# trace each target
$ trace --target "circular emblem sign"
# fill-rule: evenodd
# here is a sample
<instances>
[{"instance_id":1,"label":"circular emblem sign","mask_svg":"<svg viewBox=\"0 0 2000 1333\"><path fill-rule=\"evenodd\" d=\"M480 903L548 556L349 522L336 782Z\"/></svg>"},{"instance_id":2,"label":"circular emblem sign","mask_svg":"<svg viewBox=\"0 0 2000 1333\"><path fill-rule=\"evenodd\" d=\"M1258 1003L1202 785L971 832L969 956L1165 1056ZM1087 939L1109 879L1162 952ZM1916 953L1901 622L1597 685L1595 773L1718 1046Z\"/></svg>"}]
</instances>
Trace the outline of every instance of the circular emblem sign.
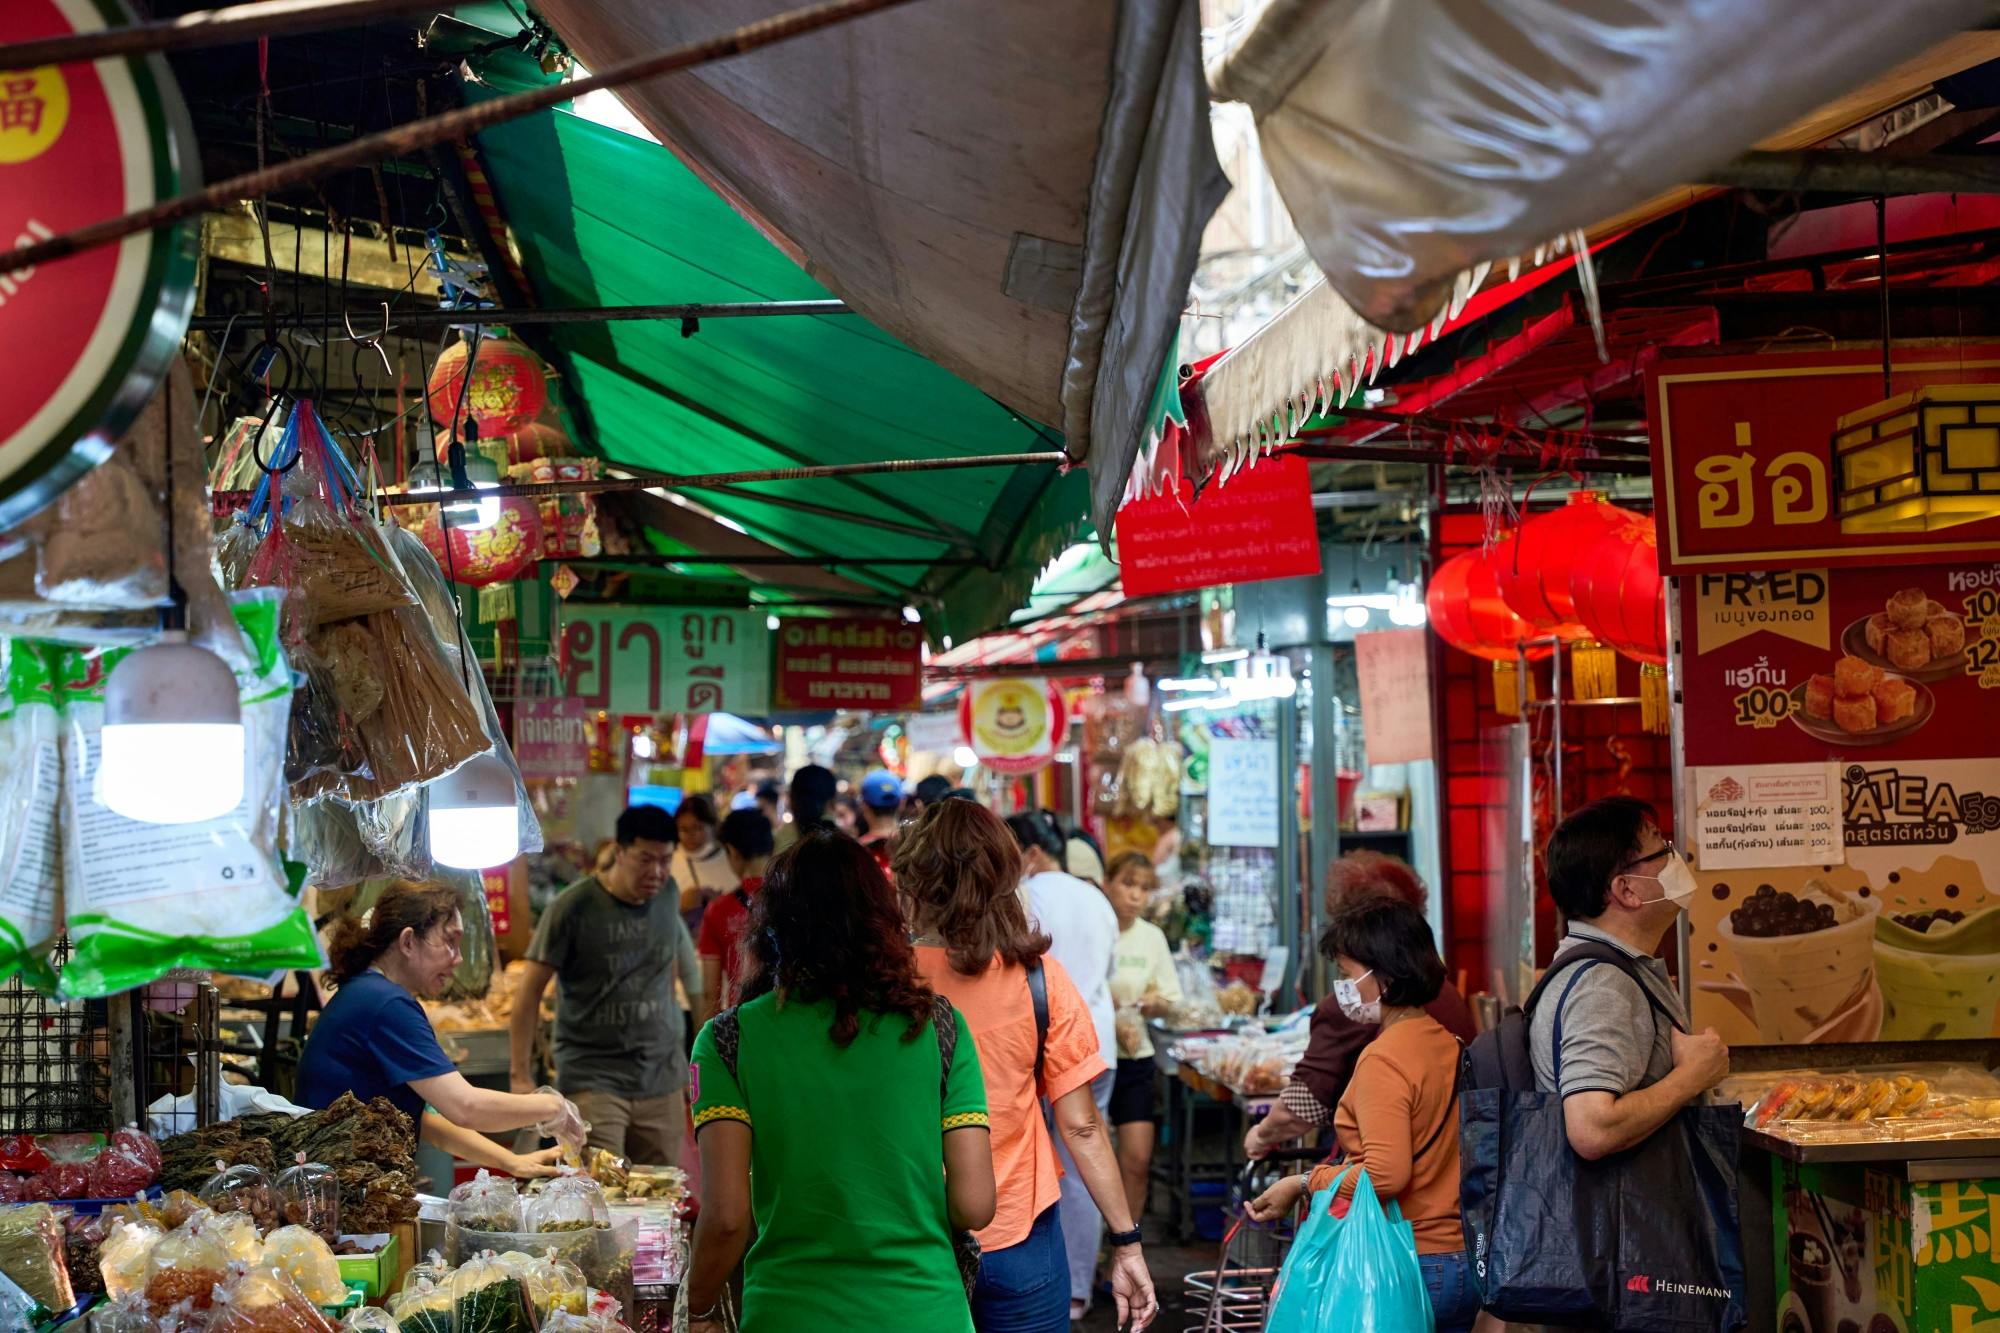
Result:
<instances>
[{"instance_id":1,"label":"circular emblem sign","mask_svg":"<svg viewBox=\"0 0 2000 1333\"><path fill-rule=\"evenodd\" d=\"M6 371L0 378L0 531L31 515L104 458L153 393L185 330L191 307L197 231L184 226L142 234L44 265L0 275L0 345L7 349ZM0 249L30 244L183 192L198 175L186 113L163 59L158 57L0 70ZM0 44L122 25L131 18L115 0L7 0L0 4Z\"/></svg>"},{"instance_id":2,"label":"circular emblem sign","mask_svg":"<svg viewBox=\"0 0 2000 1333\"><path fill-rule=\"evenodd\" d=\"M960 717L965 736L981 764L1005 775L1025 775L1048 766L1067 735L1067 709L1059 692L1043 681L1032 679L1001 679L973 682L961 696Z\"/></svg>"}]
</instances>

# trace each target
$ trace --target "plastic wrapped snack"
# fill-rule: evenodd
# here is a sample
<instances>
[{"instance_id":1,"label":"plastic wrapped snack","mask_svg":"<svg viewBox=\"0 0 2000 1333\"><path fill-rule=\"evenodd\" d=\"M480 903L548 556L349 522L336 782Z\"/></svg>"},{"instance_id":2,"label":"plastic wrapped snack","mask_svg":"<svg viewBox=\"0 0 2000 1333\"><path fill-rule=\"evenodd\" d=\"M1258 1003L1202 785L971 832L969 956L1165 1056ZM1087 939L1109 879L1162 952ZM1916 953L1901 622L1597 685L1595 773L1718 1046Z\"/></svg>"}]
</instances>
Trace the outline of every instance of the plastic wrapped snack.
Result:
<instances>
[{"instance_id":1,"label":"plastic wrapped snack","mask_svg":"<svg viewBox=\"0 0 2000 1333\"><path fill-rule=\"evenodd\" d=\"M43 648L32 641L0 638L0 980L26 967L28 979L44 991L54 987L54 974L44 959L61 923L58 878L59 808L61 779L60 728L53 681Z\"/></svg>"},{"instance_id":2,"label":"plastic wrapped snack","mask_svg":"<svg viewBox=\"0 0 2000 1333\"><path fill-rule=\"evenodd\" d=\"M216 1173L208 1178L197 1192L202 1203L217 1214L245 1214L256 1224L259 1235L282 1224L281 1200L260 1168L249 1163L227 1166L218 1160Z\"/></svg>"},{"instance_id":3,"label":"plastic wrapped snack","mask_svg":"<svg viewBox=\"0 0 2000 1333\"><path fill-rule=\"evenodd\" d=\"M275 1229L263 1242L261 1265L284 1272L315 1305L338 1306L346 1298L346 1288L341 1278L338 1263L327 1241L313 1231L297 1224Z\"/></svg>"},{"instance_id":4,"label":"plastic wrapped snack","mask_svg":"<svg viewBox=\"0 0 2000 1333\"><path fill-rule=\"evenodd\" d=\"M588 1309L589 1287L580 1269L568 1261L514 1251L497 1254L498 1260L521 1278L537 1318L544 1321L553 1312L583 1313Z\"/></svg>"},{"instance_id":5,"label":"plastic wrapped snack","mask_svg":"<svg viewBox=\"0 0 2000 1333\"><path fill-rule=\"evenodd\" d=\"M588 1175L562 1176L550 1180L538 1191L531 1194L523 1205L523 1229L537 1233L576 1231L610 1226L610 1214L602 1187Z\"/></svg>"},{"instance_id":6,"label":"plastic wrapped snack","mask_svg":"<svg viewBox=\"0 0 2000 1333\"><path fill-rule=\"evenodd\" d=\"M151 1139L139 1131L121 1130L90 1163L90 1196L103 1199L133 1197L157 1182L160 1166L159 1154Z\"/></svg>"},{"instance_id":7,"label":"plastic wrapped snack","mask_svg":"<svg viewBox=\"0 0 2000 1333\"><path fill-rule=\"evenodd\" d=\"M215 1286L224 1280L233 1257L213 1232L214 1214L197 1214L162 1238L152 1248L147 1261L146 1299L155 1307L164 1310L184 1300L203 1311L210 1307Z\"/></svg>"},{"instance_id":8,"label":"plastic wrapped snack","mask_svg":"<svg viewBox=\"0 0 2000 1333\"><path fill-rule=\"evenodd\" d=\"M301 1152L292 1166L279 1174L276 1184L283 1221L289 1225L306 1227L331 1245L338 1242L340 1233L341 1201L340 1184L335 1172L325 1164L306 1162Z\"/></svg>"},{"instance_id":9,"label":"plastic wrapped snack","mask_svg":"<svg viewBox=\"0 0 2000 1333\"><path fill-rule=\"evenodd\" d=\"M149 1260L153 1249L166 1234L157 1224L143 1219L116 1218L110 1223L99 1251L99 1267L105 1295L116 1298L131 1292L143 1292L146 1285Z\"/></svg>"},{"instance_id":10,"label":"plastic wrapped snack","mask_svg":"<svg viewBox=\"0 0 2000 1333\"><path fill-rule=\"evenodd\" d=\"M75 1302L74 1288L67 1268L65 1231L60 1216L46 1204L32 1203L0 1209L0 1273L50 1311L67 1311Z\"/></svg>"},{"instance_id":11,"label":"plastic wrapped snack","mask_svg":"<svg viewBox=\"0 0 2000 1333\"><path fill-rule=\"evenodd\" d=\"M338 1333L333 1325L286 1274L270 1269L250 1269L229 1281L215 1297L207 1333Z\"/></svg>"},{"instance_id":12,"label":"plastic wrapped snack","mask_svg":"<svg viewBox=\"0 0 2000 1333\"><path fill-rule=\"evenodd\" d=\"M510 1178L492 1176L482 1167L473 1179L454 1187L448 1196L447 1213L449 1222L463 1229L486 1232L514 1232L520 1230L522 1213L518 1187Z\"/></svg>"},{"instance_id":13,"label":"plastic wrapped snack","mask_svg":"<svg viewBox=\"0 0 2000 1333\"><path fill-rule=\"evenodd\" d=\"M452 1282L454 1333L534 1333L535 1321L526 1286L520 1275L489 1251L458 1267Z\"/></svg>"},{"instance_id":14,"label":"plastic wrapped snack","mask_svg":"<svg viewBox=\"0 0 2000 1333\"><path fill-rule=\"evenodd\" d=\"M74 951L60 979L64 996L95 998L149 983L177 966L254 973L323 965L319 942L275 851L284 793L282 763L291 678L277 639L278 603L263 593L231 602L247 655L233 664L239 682L247 757L245 798L235 810L212 821L171 826L171 837L160 826L127 819L100 805L92 795L98 767L106 681L124 649L93 656L83 650L65 649L56 657L66 739L62 868L65 910Z\"/></svg>"}]
</instances>

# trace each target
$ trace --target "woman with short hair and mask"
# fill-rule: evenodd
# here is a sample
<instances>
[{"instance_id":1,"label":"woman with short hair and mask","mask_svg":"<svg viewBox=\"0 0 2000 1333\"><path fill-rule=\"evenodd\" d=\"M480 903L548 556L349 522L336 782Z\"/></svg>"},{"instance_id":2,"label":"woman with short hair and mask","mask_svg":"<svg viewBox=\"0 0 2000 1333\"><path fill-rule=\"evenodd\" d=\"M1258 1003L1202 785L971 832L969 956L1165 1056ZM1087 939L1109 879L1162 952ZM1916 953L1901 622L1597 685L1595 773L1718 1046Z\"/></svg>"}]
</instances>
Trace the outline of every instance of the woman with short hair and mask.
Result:
<instances>
[{"instance_id":1,"label":"woman with short hair and mask","mask_svg":"<svg viewBox=\"0 0 2000 1333\"><path fill-rule=\"evenodd\" d=\"M1456 1081L1462 1047L1457 1038L1424 1010L1444 985L1445 971L1423 913L1400 899L1372 895L1345 905L1331 920L1318 945L1341 975L1333 984L1335 1001L1352 1022L1379 1025L1379 1035L1363 1049L1335 1112L1335 1132L1347 1165L1362 1167L1381 1202L1395 1202L1410 1226L1438 1333L1466 1333L1479 1313L1477 1289L1467 1263L1459 1203L1460 1166ZM1325 1163L1309 1173L1285 1177L1246 1207L1253 1220L1270 1223L1289 1215L1301 1198L1334 1182L1336 1167ZM1342 1180L1333 1204L1336 1216L1343 1215L1357 1172L1349 1172Z\"/></svg>"}]
</instances>

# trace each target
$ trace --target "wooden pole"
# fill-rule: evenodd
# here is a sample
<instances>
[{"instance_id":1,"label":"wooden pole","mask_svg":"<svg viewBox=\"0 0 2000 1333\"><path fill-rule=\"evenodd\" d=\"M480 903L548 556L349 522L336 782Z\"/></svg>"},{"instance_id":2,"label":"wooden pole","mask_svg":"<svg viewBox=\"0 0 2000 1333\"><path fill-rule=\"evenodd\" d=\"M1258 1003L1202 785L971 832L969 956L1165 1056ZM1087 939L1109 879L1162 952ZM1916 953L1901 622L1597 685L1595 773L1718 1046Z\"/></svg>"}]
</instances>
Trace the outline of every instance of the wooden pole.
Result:
<instances>
[{"instance_id":1,"label":"wooden pole","mask_svg":"<svg viewBox=\"0 0 2000 1333\"><path fill-rule=\"evenodd\" d=\"M271 36L344 28L414 12L434 12L455 9L461 0L262 0L90 32L72 33L0 45L0 71L213 46Z\"/></svg>"},{"instance_id":2,"label":"wooden pole","mask_svg":"<svg viewBox=\"0 0 2000 1333\"><path fill-rule=\"evenodd\" d=\"M0 274L41 265L235 203L310 183L333 173L412 153L442 142L461 138L599 90L618 88L731 57L909 2L905 0L831 0L776 15L724 34L621 62L591 77L509 95L398 126L347 143L221 181L205 189L0 254Z\"/></svg>"}]
</instances>

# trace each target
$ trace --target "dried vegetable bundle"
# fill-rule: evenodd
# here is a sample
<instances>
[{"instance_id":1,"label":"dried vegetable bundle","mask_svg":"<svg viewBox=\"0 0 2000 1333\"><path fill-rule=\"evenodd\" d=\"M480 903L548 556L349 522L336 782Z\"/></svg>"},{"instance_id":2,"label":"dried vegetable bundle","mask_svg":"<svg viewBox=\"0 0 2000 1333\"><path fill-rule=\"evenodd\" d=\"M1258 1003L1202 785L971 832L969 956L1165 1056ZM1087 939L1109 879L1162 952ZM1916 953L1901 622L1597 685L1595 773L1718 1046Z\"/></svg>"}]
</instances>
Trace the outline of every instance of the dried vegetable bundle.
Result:
<instances>
[{"instance_id":1,"label":"dried vegetable bundle","mask_svg":"<svg viewBox=\"0 0 2000 1333\"><path fill-rule=\"evenodd\" d=\"M281 1114L250 1115L211 1125L169 1139L163 1146L162 1183L169 1189L196 1189L215 1174L215 1162L254 1164L267 1173L275 1170L279 1160L293 1161L299 1153L333 1171L340 1184L343 1225L356 1234L383 1231L416 1218L412 1128L407 1117L383 1097L364 1104L347 1093L324 1110L297 1117Z\"/></svg>"}]
</instances>

